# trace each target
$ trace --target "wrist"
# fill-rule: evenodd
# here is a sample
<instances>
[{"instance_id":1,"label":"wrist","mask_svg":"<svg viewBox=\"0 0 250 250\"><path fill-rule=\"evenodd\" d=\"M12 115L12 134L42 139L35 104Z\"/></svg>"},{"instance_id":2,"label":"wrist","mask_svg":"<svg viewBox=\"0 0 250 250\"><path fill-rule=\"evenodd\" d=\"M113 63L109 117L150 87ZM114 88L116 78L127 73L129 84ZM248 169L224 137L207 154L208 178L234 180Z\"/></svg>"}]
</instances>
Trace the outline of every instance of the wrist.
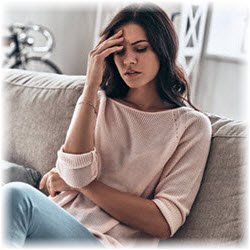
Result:
<instances>
[{"instance_id":1,"label":"wrist","mask_svg":"<svg viewBox=\"0 0 250 250\"><path fill-rule=\"evenodd\" d=\"M82 93L78 99L77 103L84 102L88 102L94 105L95 107L97 100L97 95L98 89L96 89L96 88L92 86L84 85L84 88Z\"/></svg>"},{"instance_id":2,"label":"wrist","mask_svg":"<svg viewBox=\"0 0 250 250\"><path fill-rule=\"evenodd\" d=\"M94 180L86 186L79 188L79 193L80 191L83 195L87 196L93 189L97 182L97 180Z\"/></svg>"},{"instance_id":3,"label":"wrist","mask_svg":"<svg viewBox=\"0 0 250 250\"><path fill-rule=\"evenodd\" d=\"M80 101L76 103L79 105L87 105L93 109L96 115L97 115L97 110L95 106L91 103L86 101Z\"/></svg>"},{"instance_id":4,"label":"wrist","mask_svg":"<svg viewBox=\"0 0 250 250\"><path fill-rule=\"evenodd\" d=\"M96 85L96 84L92 82L86 81L84 85L84 90L91 92L97 93L100 87L100 84Z\"/></svg>"},{"instance_id":5,"label":"wrist","mask_svg":"<svg viewBox=\"0 0 250 250\"><path fill-rule=\"evenodd\" d=\"M83 100L88 101L93 101L95 103L97 97L98 89L98 88L91 86L86 85L86 87L85 85L81 96L80 98L83 102Z\"/></svg>"}]
</instances>

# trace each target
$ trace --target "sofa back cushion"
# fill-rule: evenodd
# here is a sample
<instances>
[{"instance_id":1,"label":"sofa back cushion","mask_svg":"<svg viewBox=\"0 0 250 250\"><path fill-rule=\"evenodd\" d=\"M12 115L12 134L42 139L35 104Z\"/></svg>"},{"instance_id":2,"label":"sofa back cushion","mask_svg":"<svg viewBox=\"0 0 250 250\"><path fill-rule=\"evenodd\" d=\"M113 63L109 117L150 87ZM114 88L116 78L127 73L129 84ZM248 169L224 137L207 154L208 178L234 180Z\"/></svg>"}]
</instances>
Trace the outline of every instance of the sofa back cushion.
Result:
<instances>
[{"instance_id":1,"label":"sofa back cushion","mask_svg":"<svg viewBox=\"0 0 250 250\"><path fill-rule=\"evenodd\" d=\"M85 79L85 76L71 76L59 75L48 73L39 73L13 69L4 72L4 79L2 88L4 109L3 110L4 123L3 126L4 131L3 146L3 155L5 160L25 166L34 168L38 170L43 174L55 166L57 156L56 152L64 142L66 134L73 112L75 104L82 91Z\"/></svg>"}]
</instances>

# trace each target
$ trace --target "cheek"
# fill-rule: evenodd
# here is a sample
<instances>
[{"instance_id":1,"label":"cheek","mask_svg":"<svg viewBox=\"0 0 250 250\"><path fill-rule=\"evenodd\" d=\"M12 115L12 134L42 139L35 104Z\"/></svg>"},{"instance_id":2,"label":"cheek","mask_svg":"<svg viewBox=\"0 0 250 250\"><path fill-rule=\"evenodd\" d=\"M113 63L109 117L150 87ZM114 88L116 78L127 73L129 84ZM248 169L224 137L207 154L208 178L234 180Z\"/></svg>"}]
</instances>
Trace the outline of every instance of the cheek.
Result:
<instances>
[{"instance_id":1,"label":"cheek","mask_svg":"<svg viewBox=\"0 0 250 250\"><path fill-rule=\"evenodd\" d=\"M153 74L157 74L160 68L160 63L158 57L155 55L154 54L150 55L147 59L145 57L144 62L147 62L147 68L148 68L150 73Z\"/></svg>"},{"instance_id":2,"label":"cheek","mask_svg":"<svg viewBox=\"0 0 250 250\"><path fill-rule=\"evenodd\" d=\"M159 58L156 58L155 63L155 70L158 74L158 72L160 68L160 63L158 59Z\"/></svg>"}]
</instances>

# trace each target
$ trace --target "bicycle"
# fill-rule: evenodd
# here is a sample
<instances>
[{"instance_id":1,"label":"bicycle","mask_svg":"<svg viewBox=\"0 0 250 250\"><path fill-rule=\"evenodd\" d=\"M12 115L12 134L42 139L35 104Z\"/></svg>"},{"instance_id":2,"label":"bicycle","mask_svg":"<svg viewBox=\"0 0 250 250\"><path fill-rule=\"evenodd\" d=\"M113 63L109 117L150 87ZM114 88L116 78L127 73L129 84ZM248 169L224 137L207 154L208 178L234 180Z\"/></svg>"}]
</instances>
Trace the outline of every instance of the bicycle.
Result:
<instances>
[{"instance_id":1,"label":"bicycle","mask_svg":"<svg viewBox=\"0 0 250 250\"><path fill-rule=\"evenodd\" d=\"M5 53L5 58L3 62L3 68L12 68L28 70L32 71L49 72L53 73L62 74L62 72L57 65L48 59L54 47L54 40L51 32L46 28L40 25L34 24L29 24L15 23L7 27L8 29L9 35L4 37L3 38L4 47L8 46L7 47L12 51ZM37 42L41 41L41 39L36 39L33 37L38 35L42 35L42 38L46 40L45 46L36 46ZM36 55L41 54L43 55Z\"/></svg>"}]
</instances>

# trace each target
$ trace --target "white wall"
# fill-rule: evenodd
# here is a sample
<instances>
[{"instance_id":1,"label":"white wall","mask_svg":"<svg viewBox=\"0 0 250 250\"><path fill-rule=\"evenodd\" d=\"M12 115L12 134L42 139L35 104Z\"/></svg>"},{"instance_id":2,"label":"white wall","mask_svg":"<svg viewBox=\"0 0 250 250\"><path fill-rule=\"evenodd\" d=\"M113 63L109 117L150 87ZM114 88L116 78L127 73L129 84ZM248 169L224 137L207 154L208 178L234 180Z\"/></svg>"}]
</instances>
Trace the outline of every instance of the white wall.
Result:
<instances>
[{"instance_id":1,"label":"white wall","mask_svg":"<svg viewBox=\"0 0 250 250\"><path fill-rule=\"evenodd\" d=\"M52 31L56 41L55 48L51 56L52 61L56 63L65 74L80 75L86 73L87 57L90 50L93 44L93 33L95 24L96 8L92 7L81 6L78 8L59 8L59 9L37 6L18 6L14 5L6 8L5 15L3 21L6 25L15 22L19 22L23 23L30 22L46 26Z\"/></svg>"},{"instance_id":2,"label":"white wall","mask_svg":"<svg viewBox=\"0 0 250 250\"><path fill-rule=\"evenodd\" d=\"M194 102L200 109L210 113L213 113L230 118L240 120L246 120L249 111L249 107L247 107L247 95L248 84L247 73L248 65L241 63L222 59L208 58L203 58L201 64L200 70L198 78L197 90L196 99Z\"/></svg>"},{"instance_id":3,"label":"white wall","mask_svg":"<svg viewBox=\"0 0 250 250\"><path fill-rule=\"evenodd\" d=\"M219 4L219 9L222 13L221 20L219 17L216 23L212 20L214 8L217 2L210 6L208 13L203 55L200 62L195 93L194 103L202 110L213 113L233 119L242 120L247 120L249 109L247 105L248 91L248 65L247 61L241 58L242 51L239 51L239 56L237 56L233 44L230 39L240 40L242 38L234 33L235 28L229 29L227 26L230 18L230 25L239 25L242 19L242 16L236 8L242 9L242 6L236 6L235 2L231 2L231 5L223 5ZM216 36L223 37L223 34L214 33L214 29L210 28L212 24L222 26L220 33L223 32L223 29L229 31L224 34L224 39L220 38L219 45L223 44L226 46L217 47L213 50L208 42L216 40L209 37L211 33ZM230 56L230 51L228 48L228 43L232 48L232 53ZM211 55L211 51L215 51L213 56ZM224 48L227 48L224 54L223 50ZM234 45L237 47L239 41ZM228 15L228 19L224 17ZM240 41L243 45L244 41Z\"/></svg>"}]
</instances>

